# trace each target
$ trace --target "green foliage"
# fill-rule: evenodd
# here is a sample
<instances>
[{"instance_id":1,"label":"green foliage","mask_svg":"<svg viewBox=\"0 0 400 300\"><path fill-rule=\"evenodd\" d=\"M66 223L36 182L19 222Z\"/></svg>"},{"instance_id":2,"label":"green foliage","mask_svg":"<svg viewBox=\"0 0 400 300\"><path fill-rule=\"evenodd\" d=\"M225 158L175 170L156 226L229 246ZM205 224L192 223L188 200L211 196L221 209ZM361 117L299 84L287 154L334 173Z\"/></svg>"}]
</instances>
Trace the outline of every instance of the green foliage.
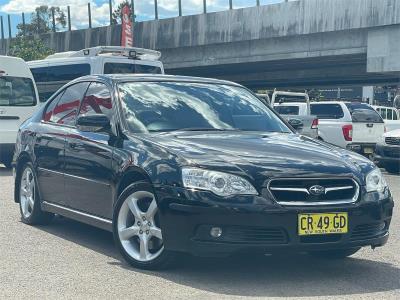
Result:
<instances>
[{"instance_id":1,"label":"green foliage","mask_svg":"<svg viewBox=\"0 0 400 300\"><path fill-rule=\"evenodd\" d=\"M31 37L17 37L11 41L8 55L13 56L19 57L27 61L43 59L49 55L54 53L54 51L45 45L42 40Z\"/></svg>"},{"instance_id":2,"label":"green foliage","mask_svg":"<svg viewBox=\"0 0 400 300\"><path fill-rule=\"evenodd\" d=\"M45 5L36 8L34 13L32 13L31 18L31 22L25 24L21 23L17 25L18 32L17 36L19 37L24 36L38 34L48 33L52 31L52 10L54 10L56 30L60 30L61 28L65 28L67 22L65 13L61 11L60 7L49 7Z\"/></svg>"}]
</instances>

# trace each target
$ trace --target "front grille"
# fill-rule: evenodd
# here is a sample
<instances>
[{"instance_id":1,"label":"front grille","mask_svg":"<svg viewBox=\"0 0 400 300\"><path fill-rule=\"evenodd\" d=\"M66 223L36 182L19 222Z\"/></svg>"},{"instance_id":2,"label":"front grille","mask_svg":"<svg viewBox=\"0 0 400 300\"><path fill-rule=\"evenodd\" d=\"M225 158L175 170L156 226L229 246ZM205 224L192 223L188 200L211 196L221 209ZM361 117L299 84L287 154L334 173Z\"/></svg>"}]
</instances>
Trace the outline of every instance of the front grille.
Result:
<instances>
[{"instance_id":1,"label":"front grille","mask_svg":"<svg viewBox=\"0 0 400 300\"><path fill-rule=\"evenodd\" d=\"M382 223L376 223L360 225L355 227L353 231L350 239L353 240L361 240L371 238L378 236L382 234L386 231L386 226L385 222L380 222Z\"/></svg>"},{"instance_id":2,"label":"front grille","mask_svg":"<svg viewBox=\"0 0 400 300\"><path fill-rule=\"evenodd\" d=\"M400 145L400 137L386 137L385 139L385 143L391 145Z\"/></svg>"},{"instance_id":3,"label":"front grille","mask_svg":"<svg viewBox=\"0 0 400 300\"><path fill-rule=\"evenodd\" d=\"M283 229L275 228L267 228L247 227L243 227L236 226L234 227L227 227L223 236L224 241L228 242L243 243L252 243L275 244L284 244L288 242L287 236Z\"/></svg>"},{"instance_id":4,"label":"front grille","mask_svg":"<svg viewBox=\"0 0 400 300\"><path fill-rule=\"evenodd\" d=\"M269 191L280 205L316 205L348 203L354 202L357 200L359 193L359 186L352 178L334 178L314 179L275 179L271 181L268 187ZM313 188L317 187L322 188L321 193L314 193Z\"/></svg>"}]
</instances>

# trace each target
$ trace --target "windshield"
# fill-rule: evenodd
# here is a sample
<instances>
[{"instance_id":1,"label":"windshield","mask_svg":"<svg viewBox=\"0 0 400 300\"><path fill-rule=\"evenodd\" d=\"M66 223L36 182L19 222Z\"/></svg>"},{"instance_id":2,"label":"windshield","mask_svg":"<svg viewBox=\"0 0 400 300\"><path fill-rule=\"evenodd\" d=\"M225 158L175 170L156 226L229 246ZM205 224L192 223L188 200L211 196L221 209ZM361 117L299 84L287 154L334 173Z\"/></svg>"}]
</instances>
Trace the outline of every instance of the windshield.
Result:
<instances>
[{"instance_id":1,"label":"windshield","mask_svg":"<svg viewBox=\"0 0 400 300\"><path fill-rule=\"evenodd\" d=\"M2 76L0 79L0 106L36 106L36 99L34 87L32 80L29 78L16 77L8 76Z\"/></svg>"},{"instance_id":2,"label":"windshield","mask_svg":"<svg viewBox=\"0 0 400 300\"><path fill-rule=\"evenodd\" d=\"M280 132L291 132L289 128L264 104L256 97L244 88L226 85L196 83L168 82L130 82L120 84L119 89L124 115L130 130L136 132L162 132L180 130L234 130Z\"/></svg>"},{"instance_id":3,"label":"windshield","mask_svg":"<svg viewBox=\"0 0 400 300\"><path fill-rule=\"evenodd\" d=\"M379 123L383 123L383 120L379 113L375 111L372 107L367 104L363 103L346 103L346 104L351 114L353 123L354 122L364 122Z\"/></svg>"},{"instance_id":4,"label":"windshield","mask_svg":"<svg viewBox=\"0 0 400 300\"><path fill-rule=\"evenodd\" d=\"M276 105L278 106L274 106L274 108L279 114L284 115L299 115L299 107L297 106L282 106Z\"/></svg>"},{"instance_id":5,"label":"windshield","mask_svg":"<svg viewBox=\"0 0 400 300\"><path fill-rule=\"evenodd\" d=\"M157 74L161 74L162 72L160 67L156 66L142 64L118 63L105 63L104 66L104 74L125 74L136 73Z\"/></svg>"}]
</instances>

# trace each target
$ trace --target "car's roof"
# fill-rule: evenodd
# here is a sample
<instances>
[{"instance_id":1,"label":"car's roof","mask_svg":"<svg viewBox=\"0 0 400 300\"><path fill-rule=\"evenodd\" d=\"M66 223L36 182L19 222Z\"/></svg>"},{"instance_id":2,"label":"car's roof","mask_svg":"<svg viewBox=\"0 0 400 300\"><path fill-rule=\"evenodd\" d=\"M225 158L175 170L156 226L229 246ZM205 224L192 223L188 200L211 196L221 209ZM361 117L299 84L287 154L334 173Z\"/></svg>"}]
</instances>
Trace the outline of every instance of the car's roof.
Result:
<instances>
[{"instance_id":1,"label":"car's roof","mask_svg":"<svg viewBox=\"0 0 400 300\"><path fill-rule=\"evenodd\" d=\"M228 81L209 78L196 77L182 76L171 75L149 74L105 74L103 75L90 75L78 78L74 81L89 80L98 80L98 79L116 83L117 82L160 82L164 81L185 82L210 83L215 84L221 84L239 86L241 85Z\"/></svg>"}]
</instances>

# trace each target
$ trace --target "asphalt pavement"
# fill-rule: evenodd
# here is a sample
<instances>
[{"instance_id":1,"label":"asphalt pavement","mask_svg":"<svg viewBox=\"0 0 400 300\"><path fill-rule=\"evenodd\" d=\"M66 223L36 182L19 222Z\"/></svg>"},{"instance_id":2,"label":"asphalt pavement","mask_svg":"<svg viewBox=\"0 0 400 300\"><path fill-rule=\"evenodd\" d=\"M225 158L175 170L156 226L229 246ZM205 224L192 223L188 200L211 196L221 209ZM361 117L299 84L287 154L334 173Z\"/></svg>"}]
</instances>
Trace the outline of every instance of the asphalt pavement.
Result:
<instances>
[{"instance_id":1,"label":"asphalt pavement","mask_svg":"<svg viewBox=\"0 0 400 300\"><path fill-rule=\"evenodd\" d=\"M400 199L400 176L385 175L395 199L395 209L391 227L391 235L386 246L372 250L366 247L350 258L337 261L329 261L310 257L306 255L242 256L214 259L183 257L176 268L159 272L136 270L124 262L113 243L112 234L101 230L63 218L56 218L50 225L34 227L21 223L18 205L13 202L13 179L10 171L0 167L0 299L70 299L74 298L87 299L212 299L229 299L238 297L259 298L267 297L337 298L356 299L364 298L377 299L400 299L400 207L397 203Z\"/></svg>"}]
</instances>

